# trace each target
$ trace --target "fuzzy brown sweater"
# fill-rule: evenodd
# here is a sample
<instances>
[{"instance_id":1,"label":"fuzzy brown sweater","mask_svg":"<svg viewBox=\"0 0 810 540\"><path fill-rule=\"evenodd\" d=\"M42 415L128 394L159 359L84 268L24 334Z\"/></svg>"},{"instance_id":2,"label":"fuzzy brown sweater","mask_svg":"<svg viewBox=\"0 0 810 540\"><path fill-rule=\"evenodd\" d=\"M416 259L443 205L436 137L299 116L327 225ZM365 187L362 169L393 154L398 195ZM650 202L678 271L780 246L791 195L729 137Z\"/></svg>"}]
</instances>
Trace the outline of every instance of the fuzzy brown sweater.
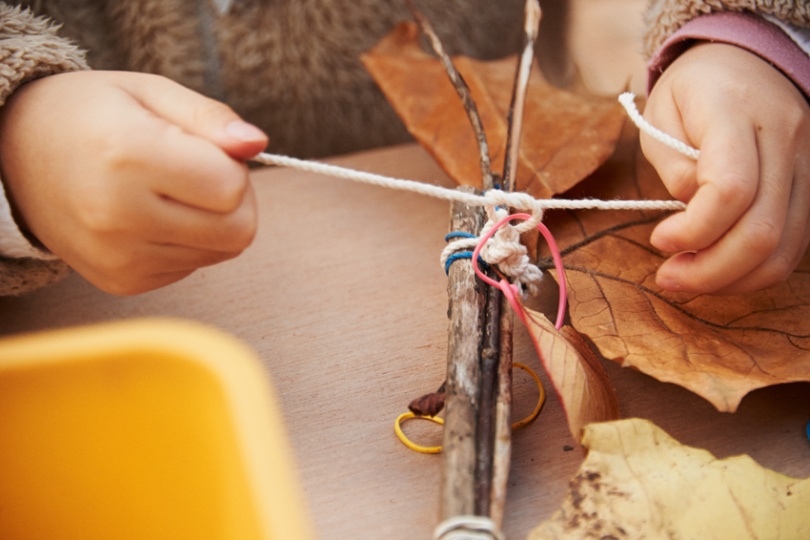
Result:
<instances>
[{"instance_id":1,"label":"fuzzy brown sweater","mask_svg":"<svg viewBox=\"0 0 810 540\"><path fill-rule=\"evenodd\" d=\"M407 132L360 63L359 57L401 20L409 18L401 0L234 0L227 13L219 13L213 0L32 0L0 3L0 106L24 82L55 73L89 68L140 71L164 75L202 93L226 102L247 120L267 131L273 151L305 157L331 155L409 140ZM521 39L523 0L444 0L417 2L451 51L484 59L498 57L517 51ZM647 13L646 52L650 53L669 35L693 17L717 10L757 10L806 27L810 18L807 0L651 0ZM60 261L0 258L0 295L19 294L59 279L68 271ZM564 0L547 0L542 35L562 43Z\"/></svg>"}]
</instances>

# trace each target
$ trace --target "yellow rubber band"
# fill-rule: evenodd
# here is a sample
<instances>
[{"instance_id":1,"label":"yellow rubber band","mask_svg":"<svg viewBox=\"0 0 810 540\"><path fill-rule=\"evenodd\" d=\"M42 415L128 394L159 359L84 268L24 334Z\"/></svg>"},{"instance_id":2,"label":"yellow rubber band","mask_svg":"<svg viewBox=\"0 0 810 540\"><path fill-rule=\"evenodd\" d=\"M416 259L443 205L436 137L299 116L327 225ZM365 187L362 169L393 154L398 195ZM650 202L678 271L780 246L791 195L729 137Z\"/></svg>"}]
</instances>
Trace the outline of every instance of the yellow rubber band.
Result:
<instances>
[{"instance_id":1,"label":"yellow rubber band","mask_svg":"<svg viewBox=\"0 0 810 540\"><path fill-rule=\"evenodd\" d=\"M528 366L521 363L513 363L513 367L521 369L532 377L538 389L538 399L534 409L528 416L512 425L512 429L516 430L524 427L535 420L541 411L546 399L545 389L537 373Z\"/></svg>"},{"instance_id":2,"label":"yellow rubber band","mask_svg":"<svg viewBox=\"0 0 810 540\"><path fill-rule=\"evenodd\" d=\"M442 450L442 446L433 446L429 447L419 445L413 442L406 436L402 430L401 425L404 421L412 419L420 419L429 421L443 426L444 422L441 417L429 416L418 416L411 412L406 412L397 417L394 427L396 435L405 446L412 450L420 453L433 454L440 453Z\"/></svg>"},{"instance_id":3,"label":"yellow rubber band","mask_svg":"<svg viewBox=\"0 0 810 540\"><path fill-rule=\"evenodd\" d=\"M395 420L394 429L397 436L402 443L411 450L421 453L432 454L440 453L442 450L442 446L422 446L415 443L408 438L404 433L401 426L405 421L413 419L420 419L430 421L439 425L444 425L444 418L433 416L420 416L416 415L412 412L406 412L399 415ZM512 425L512 430L516 430L524 427L536 419L541 411L545 401L546 396L543 384L536 372L526 365L519 363L514 363L513 367L521 369L530 375L536 384L538 389L538 399L534 409L528 416Z\"/></svg>"}]
</instances>

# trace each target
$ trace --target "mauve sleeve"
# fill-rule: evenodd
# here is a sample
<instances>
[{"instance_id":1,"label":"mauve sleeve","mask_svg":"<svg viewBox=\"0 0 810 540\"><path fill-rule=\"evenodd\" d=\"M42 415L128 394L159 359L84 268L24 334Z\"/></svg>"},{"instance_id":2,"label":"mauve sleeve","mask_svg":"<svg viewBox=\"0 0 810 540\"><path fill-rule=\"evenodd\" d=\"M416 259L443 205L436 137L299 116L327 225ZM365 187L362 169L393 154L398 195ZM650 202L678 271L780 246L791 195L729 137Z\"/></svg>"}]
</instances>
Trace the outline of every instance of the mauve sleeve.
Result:
<instances>
[{"instance_id":1,"label":"mauve sleeve","mask_svg":"<svg viewBox=\"0 0 810 540\"><path fill-rule=\"evenodd\" d=\"M696 42L714 42L731 44L747 50L766 60L796 84L806 96L810 97L810 57L804 49L777 25L755 14L744 12L717 12L692 19L669 37L652 57L648 64L648 92L651 90L664 70L681 54Z\"/></svg>"}]
</instances>

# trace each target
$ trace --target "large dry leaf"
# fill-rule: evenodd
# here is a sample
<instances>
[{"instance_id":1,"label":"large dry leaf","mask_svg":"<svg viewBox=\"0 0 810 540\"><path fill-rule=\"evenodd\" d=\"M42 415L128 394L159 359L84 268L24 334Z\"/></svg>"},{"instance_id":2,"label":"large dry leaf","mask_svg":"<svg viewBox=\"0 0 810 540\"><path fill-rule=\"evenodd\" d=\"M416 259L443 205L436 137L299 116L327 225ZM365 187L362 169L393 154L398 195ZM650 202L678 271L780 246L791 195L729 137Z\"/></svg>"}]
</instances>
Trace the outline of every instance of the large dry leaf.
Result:
<instances>
[{"instance_id":1,"label":"large dry leaf","mask_svg":"<svg viewBox=\"0 0 810 540\"><path fill-rule=\"evenodd\" d=\"M402 23L361 58L363 62L415 138L431 153L439 165L459 184L481 187L481 176L476 139L461 101L438 59L426 54L419 46L419 32L414 23ZM612 154L625 116L614 99L560 91L545 81L538 69L534 69L527 95L521 153L517 175L517 189L539 197L548 197L568 189L599 167ZM507 129L507 117L517 61L516 57L487 62L456 56L454 63L468 85L479 112L488 140L494 171L502 171Z\"/></svg>"},{"instance_id":2,"label":"large dry leaf","mask_svg":"<svg viewBox=\"0 0 810 540\"><path fill-rule=\"evenodd\" d=\"M755 293L729 297L698 296L663 292L654 284L654 273L664 257L649 244L649 236L656 221L656 213L586 211L574 213L549 213L546 221L563 250L569 289L570 315L574 326L590 338L605 357L638 369L660 380L678 384L705 398L721 411L735 411L744 395L756 388L787 382L810 381L810 334L806 321L810 320L810 257L806 256L799 268L784 285ZM652 199L668 198L668 194L653 170L638 151L637 136L631 132L613 159L592 177L577 187L572 197L590 196L599 198Z\"/></svg>"},{"instance_id":3,"label":"large dry leaf","mask_svg":"<svg viewBox=\"0 0 810 540\"><path fill-rule=\"evenodd\" d=\"M603 367L591 348L573 327L565 325L559 330L542 314L525 308L529 330L541 360L564 407L570 431L576 440L580 439L584 426L590 423L613 420L620 418L618 399Z\"/></svg>"},{"instance_id":4,"label":"large dry leaf","mask_svg":"<svg viewBox=\"0 0 810 540\"><path fill-rule=\"evenodd\" d=\"M683 446L649 421L636 419L615 422L591 425L586 428L583 443L589 450L586 460L570 484L568 497L556 513L530 534L529 540L616 538L678 539L685 540L810 539L810 480L796 480L762 468L746 455L719 461L707 451Z\"/></svg>"}]
</instances>

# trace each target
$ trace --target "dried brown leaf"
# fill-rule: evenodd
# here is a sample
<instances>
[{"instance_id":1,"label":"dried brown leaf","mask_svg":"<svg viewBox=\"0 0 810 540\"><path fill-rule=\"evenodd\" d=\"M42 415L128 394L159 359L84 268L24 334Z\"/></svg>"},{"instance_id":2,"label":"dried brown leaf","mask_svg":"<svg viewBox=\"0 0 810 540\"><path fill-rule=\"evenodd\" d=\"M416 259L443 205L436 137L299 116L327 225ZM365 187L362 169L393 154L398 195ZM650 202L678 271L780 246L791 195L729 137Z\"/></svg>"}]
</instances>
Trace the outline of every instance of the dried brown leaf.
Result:
<instances>
[{"instance_id":1,"label":"dried brown leaf","mask_svg":"<svg viewBox=\"0 0 810 540\"><path fill-rule=\"evenodd\" d=\"M423 145L450 177L460 184L481 187L481 177L476 140L461 101L438 60L420 49L419 31L413 23L402 23L361 58L363 62L415 138ZM531 77L525 108L524 128L517 174L517 190L527 192L537 197L548 197L568 189L598 168L612 154L624 120L624 114L614 99L566 92L551 86L535 68ZM468 85L479 112L488 139L494 170L502 170L507 136L507 117L517 61L517 57L485 62L461 56L454 58L454 63Z\"/></svg>"},{"instance_id":2,"label":"dried brown leaf","mask_svg":"<svg viewBox=\"0 0 810 540\"><path fill-rule=\"evenodd\" d=\"M683 446L647 420L630 419L586 426L583 443L588 449L588 456L570 483L568 496L559 510L530 534L529 540L613 538L676 538L684 540L810 538L810 479L796 480L762 468L746 455L719 461L707 451Z\"/></svg>"},{"instance_id":3,"label":"dried brown leaf","mask_svg":"<svg viewBox=\"0 0 810 540\"><path fill-rule=\"evenodd\" d=\"M590 423L617 419L620 417L618 399L603 367L591 348L575 328L566 325L559 330L541 313L526 309L528 328L536 345L541 360L549 376L564 407L570 431L575 439L579 440L584 426Z\"/></svg>"},{"instance_id":4,"label":"dried brown leaf","mask_svg":"<svg viewBox=\"0 0 810 540\"><path fill-rule=\"evenodd\" d=\"M574 326L589 337L605 357L642 371L660 380L680 385L705 398L721 411L734 411L745 394L757 388L788 382L810 381L810 333L806 321L810 319L810 257L806 256L796 272L782 285L752 294L724 297L667 293L655 286L654 275L664 256L650 245L649 237L658 217L655 213L585 211L573 213L549 213L547 221L563 251L569 287L570 316ZM572 193L574 197L589 196L599 198L652 199L669 198L655 172L638 151L637 134L629 133L616 157Z\"/></svg>"},{"instance_id":5,"label":"dried brown leaf","mask_svg":"<svg viewBox=\"0 0 810 540\"><path fill-rule=\"evenodd\" d=\"M444 407L445 403L446 393L445 388L447 383L443 383L437 391L423 395L411 401L408 406L409 410L416 415L421 416L435 416L439 414Z\"/></svg>"}]
</instances>

